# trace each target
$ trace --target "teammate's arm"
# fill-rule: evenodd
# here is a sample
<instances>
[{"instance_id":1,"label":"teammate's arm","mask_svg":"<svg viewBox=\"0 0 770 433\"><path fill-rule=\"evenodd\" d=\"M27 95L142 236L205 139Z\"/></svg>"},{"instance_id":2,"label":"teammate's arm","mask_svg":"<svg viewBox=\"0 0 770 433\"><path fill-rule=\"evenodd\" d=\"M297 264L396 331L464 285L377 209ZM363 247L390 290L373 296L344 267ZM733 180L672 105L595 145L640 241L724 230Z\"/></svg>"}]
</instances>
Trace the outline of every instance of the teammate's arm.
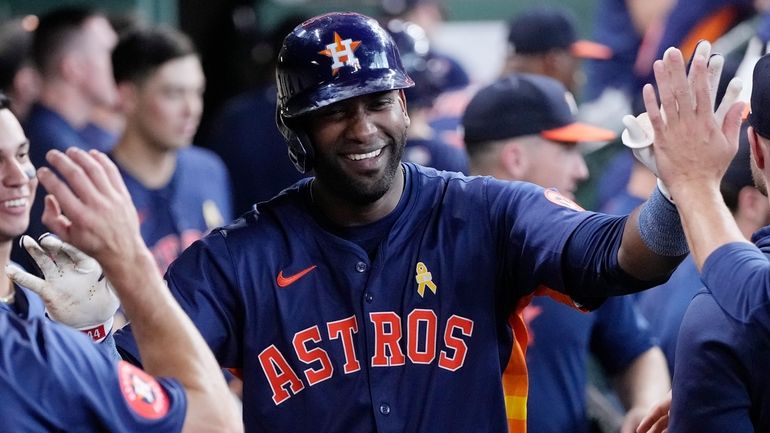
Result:
<instances>
[{"instance_id":1,"label":"teammate's arm","mask_svg":"<svg viewBox=\"0 0 770 433\"><path fill-rule=\"evenodd\" d=\"M647 413L670 389L670 383L665 356L659 347L653 346L640 355L625 369L615 378L615 386L618 391L618 395L623 403L628 410L620 433L633 433Z\"/></svg>"},{"instance_id":2,"label":"teammate's arm","mask_svg":"<svg viewBox=\"0 0 770 433\"><path fill-rule=\"evenodd\" d=\"M176 377L186 389L189 403L184 431L243 431L235 406L215 360L201 336L166 288L151 255L140 236L138 219L129 194L116 167L106 155L92 150L90 154L72 147L65 154L58 151L49 151L47 158L50 165L58 171L67 183L63 182L50 169L41 168L38 174L41 182L49 193L45 200L43 222L65 242L71 243L96 259L120 296L124 308L132 320L134 333L142 355L144 369L152 375Z\"/></svg>"}]
</instances>

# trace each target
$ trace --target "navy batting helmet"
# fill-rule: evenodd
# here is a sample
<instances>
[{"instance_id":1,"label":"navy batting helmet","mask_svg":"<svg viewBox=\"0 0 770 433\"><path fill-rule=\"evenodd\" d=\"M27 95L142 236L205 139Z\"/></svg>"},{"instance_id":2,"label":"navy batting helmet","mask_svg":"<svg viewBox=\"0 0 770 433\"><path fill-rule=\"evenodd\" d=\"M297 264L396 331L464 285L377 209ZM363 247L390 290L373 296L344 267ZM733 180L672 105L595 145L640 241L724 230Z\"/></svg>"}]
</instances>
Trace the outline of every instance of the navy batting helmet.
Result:
<instances>
[{"instance_id":1,"label":"navy batting helmet","mask_svg":"<svg viewBox=\"0 0 770 433\"><path fill-rule=\"evenodd\" d=\"M276 118L278 127L288 142L290 159L302 174L312 169L313 149L306 134L296 120L301 116L342 100L377 92L408 88L414 84L405 71L395 44L389 34L372 18L356 13L329 13L311 19L297 26L285 39L278 58L276 73L278 96Z\"/></svg>"}]
</instances>

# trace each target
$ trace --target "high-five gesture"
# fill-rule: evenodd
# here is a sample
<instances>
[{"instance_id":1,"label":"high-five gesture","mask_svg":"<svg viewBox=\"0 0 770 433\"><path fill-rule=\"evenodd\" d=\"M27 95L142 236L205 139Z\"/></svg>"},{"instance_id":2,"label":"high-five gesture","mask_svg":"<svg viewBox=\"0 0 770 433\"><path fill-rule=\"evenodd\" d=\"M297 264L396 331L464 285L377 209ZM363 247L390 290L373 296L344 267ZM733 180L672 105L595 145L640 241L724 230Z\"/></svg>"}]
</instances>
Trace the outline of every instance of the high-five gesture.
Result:
<instances>
[{"instance_id":1,"label":"high-five gesture","mask_svg":"<svg viewBox=\"0 0 770 433\"><path fill-rule=\"evenodd\" d=\"M743 239L721 197L719 186L722 178L737 149L743 103L735 102L726 109L724 120L721 125L714 112L706 58L697 54L692 62L690 78L686 75L685 64L681 52L675 48L671 48L653 66L660 97L660 108L652 85L646 85L643 90L644 101L655 136L655 160L660 179L667 185L682 215L683 225L696 265L700 269L707 256L720 245L732 239ZM710 205L719 214L717 218L698 212L699 208ZM720 230L715 230L715 221L723 224ZM710 233L714 236L698 236L702 232Z\"/></svg>"},{"instance_id":2,"label":"high-five gesture","mask_svg":"<svg viewBox=\"0 0 770 433\"><path fill-rule=\"evenodd\" d=\"M120 265L142 253L145 248L139 233L139 224L137 215L129 194L117 168L104 153L94 151L89 154L80 149L70 148L65 155L58 151L50 151L47 156L48 162L64 177L65 183L49 169L44 167L39 169L39 176L41 183L49 193L45 200L45 208L42 218L45 225L65 242L79 246L82 251L96 259L109 273L113 264Z\"/></svg>"},{"instance_id":3,"label":"high-five gesture","mask_svg":"<svg viewBox=\"0 0 770 433\"><path fill-rule=\"evenodd\" d=\"M102 152L70 148L64 153L54 150L47 154L48 162L60 175L47 168L40 168L37 175L49 194L45 199L43 222L66 243L59 245L48 245L56 242L41 240L43 250L61 250L70 262L89 267L89 275L96 276L96 268L86 253L100 262L106 276L114 287L132 324L133 331L140 349L145 370L154 375L175 377L185 386L189 407L186 419L186 431L243 431L236 411L216 360L199 333L166 288L153 258L140 236L138 217L129 194L115 165ZM41 251L30 245L41 263L55 274L55 265L40 257ZM40 291L44 298L54 296L52 286L43 286ZM77 273L77 265L67 271ZM70 248L70 243L81 251Z\"/></svg>"}]
</instances>

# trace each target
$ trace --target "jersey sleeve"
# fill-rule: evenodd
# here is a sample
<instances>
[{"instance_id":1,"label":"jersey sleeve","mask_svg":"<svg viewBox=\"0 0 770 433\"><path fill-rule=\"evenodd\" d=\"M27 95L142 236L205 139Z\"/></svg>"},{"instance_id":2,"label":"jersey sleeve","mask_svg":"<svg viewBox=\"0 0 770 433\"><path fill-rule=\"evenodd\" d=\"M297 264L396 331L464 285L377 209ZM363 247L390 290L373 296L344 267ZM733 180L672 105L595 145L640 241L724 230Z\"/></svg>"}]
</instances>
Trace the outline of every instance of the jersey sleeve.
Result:
<instances>
[{"instance_id":1,"label":"jersey sleeve","mask_svg":"<svg viewBox=\"0 0 770 433\"><path fill-rule=\"evenodd\" d=\"M527 295L542 285L564 293L565 282L562 277L561 266L564 245L577 225L591 214L553 190L548 190L527 182L506 182L488 178L486 192L492 228L492 235L497 243L496 248L501 253L508 278L524 291L521 295Z\"/></svg>"},{"instance_id":2,"label":"jersey sleeve","mask_svg":"<svg viewBox=\"0 0 770 433\"><path fill-rule=\"evenodd\" d=\"M595 311L597 317L592 330L590 346L592 352L600 361L602 365L609 374L617 374L632 364L636 358L654 346L653 337L646 320L637 309L632 298L627 296L610 298Z\"/></svg>"},{"instance_id":3,"label":"jersey sleeve","mask_svg":"<svg viewBox=\"0 0 770 433\"><path fill-rule=\"evenodd\" d=\"M34 318L26 321L4 314L0 318L0 328L3 332L0 341L3 353L0 369L1 394L9 394L9 398L3 398L4 404L13 406L23 425L46 425L45 430L69 431L76 425L81 432L178 432L182 429L187 407L186 393L180 383L172 379L156 379L128 363L113 360L103 353L86 337L75 331L42 318ZM32 428L20 431L38 431Z\"/></svg>"},{"instance_id":4,"label":"jersey sleeve","mask_svg":"<svg viewBox=\"0 0 770 433\"><path fill-rule=\"evenodd\" d=\"M505 266L509 266L508 277L525 291L519 295L525 295L542 286L564 293L580 306L590 309L598 307L607 296L630 293L662 283L665 280L643 282L635 279L622 270L617 259L627 216L612 216L586 211L553 189L546 189L523 182L506 182L489 180L487 191L493 230L506 244L497 248L503 252Z\"/></svg>"},{"instance_id":5,"label":"jersey sleeve","mask_svg":"<svg viewBox=\"0 0 770 433\"><path fill-rule=\"evenodd\" d=\"M718 305L733 318L739 321L746 322L750 316L762 327L766 335L770 335L770 283L770 263L767 257L758 248L751 244L739 242L725 245L714 251L707 259L704 264L701 277L705 285L711 292Z\"/></svg>"},{"instance_id":6,"label":"jersey sleeve","mask_svg":"<svg viewBox=\"0 0 770 433\"><path fill-rule=\"evenodd\" d=\"M709 294L701 292L692 301L682 321L675 358L675 370L672 388L673 399L670 414L670 431L699 433L746 432L754 431L750 417L751 400L747 385L747 372L742 350L753 350L749 347L740 348L744 341L746 329L727 315Z\"/></svg>"}]
</instances>

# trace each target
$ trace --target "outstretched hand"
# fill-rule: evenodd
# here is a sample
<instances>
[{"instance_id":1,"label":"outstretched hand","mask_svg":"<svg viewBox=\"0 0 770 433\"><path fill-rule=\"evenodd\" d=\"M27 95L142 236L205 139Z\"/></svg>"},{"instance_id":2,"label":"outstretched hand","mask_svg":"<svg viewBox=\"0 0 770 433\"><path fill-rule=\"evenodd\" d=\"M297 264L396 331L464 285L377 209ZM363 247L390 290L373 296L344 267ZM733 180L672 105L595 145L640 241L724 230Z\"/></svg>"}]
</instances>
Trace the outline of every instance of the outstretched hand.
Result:
<instances>
[{"instance_id":1,"label":"outstretched hand","mask_svg":"<svg viewBox=\"0 0 770 433\"><path fill-rule=\"evenodd\" d=\"M686 74L684 61L681 52L675 48L669 48L661 60L656 61L653 67L660 96L660 108L653 88L648 83L643 90L644 102L655 136L655 159L660 178L669 188L674 199L679 194L687 194L687 188L695 186L718 189L722 177L737 150L741 116L744 104L739 101L725 108L720 107L719 114L724 110L724 121L721 125L713 111L712 92L705 56L696 55L692 61L690 78Z\"/></svg>"},{"instance_id":2,"label":"outstretched hand","mask_svg":"<svg viewBox=\"0 0 770 433\"><path fill-rule=\"evenodd\" d=\"M119 301L111 286L102 273L101 267L94 259L72 246L49 234L44 234L40 239L39 244L29 236L23 236L20 242L34 260L44 275L44 280L13 266L9 266L5 271L14 282L35 292L44 300L49 317L56 321L87 333L96 341L100 341L108 335L113 323L113 317L119 306Z\"/></svg>"},{"instance_id":3,"label":"outstretched hand","mask_svg":"<svg viewBox=\"0 0 770 433\"><path fill-rule=\"evenodd\" d=\"M139 221L129 193L117 168L104 153L96 151L86 152L76 148L70 148L65 153L55 150L47 152L47 161L60 174L61 178L48 168L40 168L37 173L41 183L49 193L45 198L45 206L42 218L43 223L63 241L75 246L98 261L108 274L112 272L130 273L130 261L146 251L139 229Z\"/></svg>"}]
</instances>

